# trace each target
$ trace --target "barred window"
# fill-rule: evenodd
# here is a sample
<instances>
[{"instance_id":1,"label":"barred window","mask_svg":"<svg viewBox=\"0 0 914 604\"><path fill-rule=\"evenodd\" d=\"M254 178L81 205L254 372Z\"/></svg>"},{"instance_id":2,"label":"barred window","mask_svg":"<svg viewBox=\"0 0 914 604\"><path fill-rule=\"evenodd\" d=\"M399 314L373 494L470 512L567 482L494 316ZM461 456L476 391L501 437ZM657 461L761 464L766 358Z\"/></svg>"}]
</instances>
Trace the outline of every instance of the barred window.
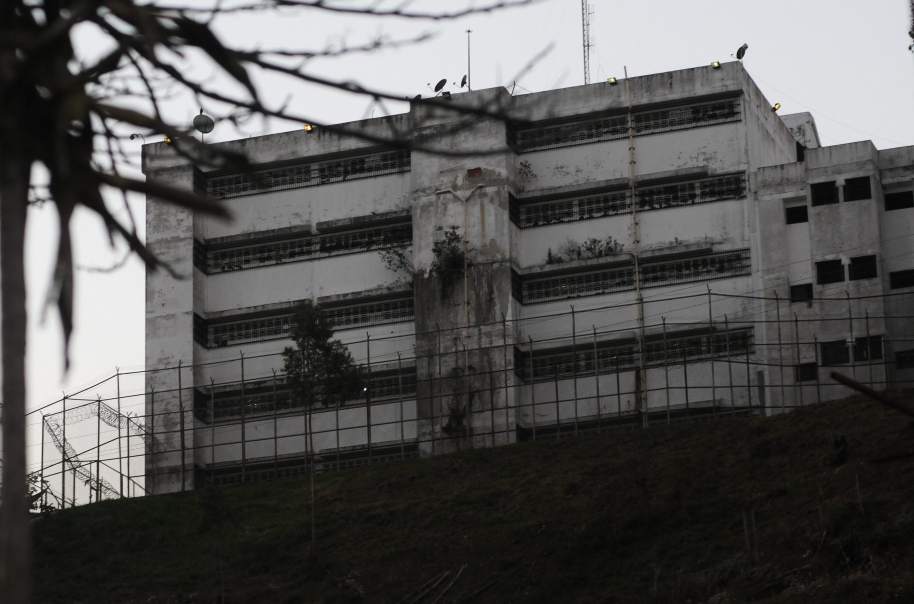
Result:
<instances>
[{"instance_id":1,"label":"barred window","mask_svg":"<svg viewBox=\"0 0 914 604\"><path fill-rule=\"evenodd\" d=\"M544 201L512 201L517 204L514 214L516 223L522 228L592 219L628 213L632 210L629 191L618 190L605 192L579 195ZM741 173L713 177L665 185L645 186L636 191L640 211L644 211L740 198L745 195L745 175Z\"/></svg>"},{"instance_id":2,"label":"barred window","mask_svg":"<svg viewBox=\"0 0 914 604\"><path fill-rule=\"evenodd\" d=\"M408 219L396 224L345 230L324 234L298 234L285 239L266 241L262 243L224 244L206 249L206 263L207 273L217 273L315 258L327 255L365 251L390 247L409 245L412 241L412 224ZM268 232L265 236L272 237Z\"/></svg>"},{"instance_id":3,"label":"barred window","mask_svg":"<svg viewBox=\"0 0 914 604\"><path fill-rule=\"evenodd\" d=\"M841 340L829 341L820 343L821 363L824 366L830 366L846 364L850 362L849 351L846 340Z\"/></svg>"},{"instance_id":4,"label":"barred window","mask_svg":"<svg viewBox=\"0 0 914 604\"><path fill-rule=\"evenodd\" d=\"M833 204L838 203L838 189L834 181L816 183L810 184L811 200L811 206L817 206Z\"/></svg>"},{"instance_id":5,"label":"barred window","mask_svg":"<svg viewBox=\"0 0 914 604\"><path fill-rule=\"evenodd\" d=\"M521 302L527 304L576 297L628 291L634 288L634 266L630 264L594 270L583 266L577 271L554 276L521 276ZM642 260L641 271L641 287L653 287L736 276L750 273L751 267L748 249L727 252L709 253L705 255L654 261Z\"/></svg>"},{"instance_id":6,"label":"barred window","mask_svg":"<svg viewBox=\"0 0 914 604\"><path fill-rule=\"evenodd\" d=\"M637 365L637 342L630 340L606 341L596 344L596 355L592 344L581 344L575 349L570 348L534 350L531 358L530 350L515 350L515 374L529 383L532 363L533 380L538 381L594 375L596 357L596 370L598 374L614 373L621 370L629 370ZM718 330L710 331L705 329L698 331L691 330L687 333L669 332L664 340L663 334L653 334L644 340L645 364L680 363L684 357L688 359L708 358L712 356L744 355L752 348L752 333L751 329Z\"/></svg>"},{"instance_id":7,"label":"barred window","mask_svg":"<svg viewBox=\"0 0 914 604\"><path fill-rule=\"evenodd\" d=\"M303 402L297 399L292 388L284 377L248 381L244 385L243 393L240 383L212 388L197 388L194 392L194 409L196 418L208 423L213 419L217 421L228 418L247 417L266 414L287 412L303 408ZM415 395L417 380L416 366L412 364L372 372L369 380L367 369L361 366L359 372L367 381L367 392L373 401ZM351 402L360 402L365 399L360 398Z\"/></svg>"},{"instance_id":8,"label":"barred window","mask_svg":"<svg viewBox=\"0 0 914 604\"><path fill-rule=\"evenodd\" d=\"M855 362L878 360L883 359L883 338L880 334L873 336L856 338L854 342L854 358Z\"/></svg>"},{"instance_id":9,"label":"barred window","mask_svg":"<svg viewBox=\"0 0 914 604\"><path fill-rule=\"evenodd\" d=\"M841 260L828 260L826 261L820 261L815 263L818 284L826 284L845 281L845 270Z\"/></svg>"},{"instance_id":10,"label":"barred window","mask_svg":"<svg viewBox=\"0 0 914 604\"><path fill-rule=\"evenodd\" d=\"M509 136L519 153L579 144L621 139L628 136L628 117L624 115L587 118L563 123L526 126L509 130ZM669 108L650 110L635 110L632 117L634 133L640 135L711 125L740 119L740 98L731 98Z\"/></svg>"},{"instance_id":11,"label":"barred window","mask_svg":"<svg viewBox=\"0 0 914 604\"><path fill-rule=\"evenodd\" d=\"M402 298L342 306L330 306L323 309L324 315L334 329L344 329L398 321L410 321L414 319L414 306L412 295Z\"/></svg>"},{"instance_id":12,"label":"barred window","mask_svg":"<svg viewBox=\"0 0 914 604\"><path fill-rule=\"evenodd\" d=\"M901 191L897 192L889 192L885 193L884 203L886 211L890 211L910 208L914 207L914 192L910 191Z\"/></svg>"},{"instance_id":13,"label":"barred window","mask_svg":"<svg viewBox=\"0 0 914 604\"><path fill-rule=\"evenodd\" d=\"M874 278L878 277L877 262L876 255L867 255L869 256L853 257L850 259L849 270L849 280L858 280Z\"/></svg>"},{"instance_id":14,"label":"barred window","mask_svg":"<svg viewBox=\"0 0 914 604\"><path fill-rule=\"evenodd\" d=\"M795 382L814 381L818 379L818 365L814 362L800 363L794 367L795 373Z\"/></svg>"},{"instance_id":15,"label":"barred window","mask_svg":"<svg viewBox=\"0 0 914 604\"><path fill-rule=\"evenodd\" d=\"M386 151L353 157L329 160L237 174L205 177L207 193L213 197L228 198L273 191L315 186L348 180L406 172L410 170L410 151Z\"/></svg>"},{"instance_id":16,"label":"barred window","mask_svg":"<svg viewBox=\"0 0 914 604\"><path fill-rule=\"evenodd\" d=\"M844 190L844 201L853 201L869 199L871 198L870 176L862 176L864 177L849 178L845 181Z\"/></svg>"},{"instance_id":17,"label":"barred window","mask_svg":"<svg viewBox=\"0 0 914 604\"><path fill-rule=\"evenodd\" d=\"M272 315L247 318L210 320L205 323L205 327L197 327L205 336L204 345L210 348L222 347L239 344L289 338L292 330L294 313L289 309L284 309ZM333 329L347 329L393 322L410 321L414 319L414 311L413 298L411 292L397 298L360 302L354 301L345 305L323 307L324 314Z\"/></svg>"}]
</instances>

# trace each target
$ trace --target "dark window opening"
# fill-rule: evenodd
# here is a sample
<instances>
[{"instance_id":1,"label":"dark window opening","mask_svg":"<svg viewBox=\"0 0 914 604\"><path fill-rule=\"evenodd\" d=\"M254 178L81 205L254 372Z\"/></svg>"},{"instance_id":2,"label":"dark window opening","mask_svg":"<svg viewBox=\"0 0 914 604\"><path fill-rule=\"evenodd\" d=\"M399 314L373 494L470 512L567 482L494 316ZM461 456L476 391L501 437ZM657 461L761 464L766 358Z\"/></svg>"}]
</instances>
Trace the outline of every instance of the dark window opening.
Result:
<instances>
[{"instance_id":1,"label":"dark window opening","mask_svg":"<svg viewBox=\"0 0 914 604\"><path fill-rule=\"evenodd\" d=\"M890 288L894 289L914 287L914 269L910 269L893 272L890 272L889 276L890 280Z\"/></svg>"},{"instance_id":2,"label":"dark window opening","mask_svg":"<svg viewBox=\"0 0 914 604\"><path fill-rule=\"evenodd\" d=\"M852 201L871 199L870 176L850 178L845 181L844 190L844 201Z\"/></svg>"},{"instance_id":3,"label":"dark window opening","mask_svg":"<svg viewBox=\"0 0 914 604\"><path fill-rule=\"evenodd\" d=\"M855 280L868 279L877 277L877 264L875 255L851 258L849 269L849 280Z\"/></svg>"},{"instance_id":4,"label":"dark window opening","mask_svg":"<svg viewBox=\"0 0 914 604\"><path fill-rule=\"evenodd\" d=\"M810 362L808 363L802 363L795 366L795 382L814 381L818 380L818 365L814 362Z\"/></svg>"},{"instance_id":5,"label":"dark window opening","mask_svg":"<svg viewBox=\"0 0 914 604\"><path fill-rule=\"evenodd\" d=\"M813 286L810 282L805 284L794 285L790 286L790 302L807 302L813 300Z\"/></svg>"},{"instance_id":6,"label":"dark window opening","mask_svg":"<svg viewBox=\"0 0 914 604\"><path fill-rule=\"evenodd\" d=\"M822 342L820 346L821 350L821 362L823 366L830 366L846 364L850 362L848 346L845 340L837 340L835 341Z\"/></svg>"},{"instance_id":7,"label":"dark window opening","mask_svg":"<svg viewBox=\"0 0 914 604\"><path fill-rule=\"evenodd\" d=\"M816 262L817 284L826 284L830 283L843 282L845 278L844 273L844 268L840 260L830 260L826 261Z\"/></svg>"},{"instance_id":8,"label":"dark window opening","mask_svg":"<svg viewBox=\"0 0 914 604\"><path fill-rule=\"evenodd\" d=\"M791 206L785 208L786 223L789 224L804 223L808 222L808 209L806 205L801 205L799 206Z\"/></svg>"},{"instance_id":9,"label":"dark window opening","mask_svg":"<svg viewBox=\"0 0 914 604\"><path fill-rule=\"evenodd\" d=\"M854 358L855 362L860 362L876 360L881 360L883 357L883 346L882 348L883 338L880 334L876 336L864 337L856 338L854 344Z\"/></svg>"},{"instance_id":10,"label":"dark window opening","mask_svg":"<svg viewBox=\"0 0 914 604\"><path fill-rule=\"evenodd\" d=\"M898 369L909 369L914 368L914 349L908 349L910 350L896 351L895 355L896 367Z\"/></svg>"},{"instance_id":11,"label":"dark window opening","mask_svg":"<svg viewBox=\"0 0 914 604\"><path fill-rule=\"evenodd\" d=\"M806 147L802 144L796 141L796 161L801 162L805 161L805 153Z\"/></svg>"},{"instance_id":12,"label":"dark window opening","mask_svg":"<svg viewBox=\"0 0 914 604\"><path fill-rule=\"evenodd\" d=\"M811 202L813 206L825 205L838 203L838 190L834 181L815 183L810 185L811 195Z\"/></svg>"},{"instance_id":13,"label":"dark window opening","mask_svg":"<svg viewBox=\"0 0 914 604\"><path fill-rule=\"evenodd\" d=\"M888 211L910 208L914 207L914 191L900 191L902 192L885 193L885 210Z\"/></svg>"}]
</instances>

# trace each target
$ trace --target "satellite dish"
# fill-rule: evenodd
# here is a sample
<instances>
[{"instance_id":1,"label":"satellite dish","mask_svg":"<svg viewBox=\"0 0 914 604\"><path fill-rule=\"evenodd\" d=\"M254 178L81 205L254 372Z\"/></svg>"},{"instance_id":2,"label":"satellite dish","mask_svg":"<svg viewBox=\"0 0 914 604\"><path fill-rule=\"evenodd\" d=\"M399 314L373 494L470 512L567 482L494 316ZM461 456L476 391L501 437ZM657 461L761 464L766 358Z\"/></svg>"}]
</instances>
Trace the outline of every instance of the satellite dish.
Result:
<instances>
[{"instance_id":1,"label":"satellite dish","mask_svg":"<svg viewBox=\"0 0 914 604\"><path fill-rule=\"evenodd\" d=\"M214 128L214 122L211 117L203 113L202 108L199 114L193 118L193 125L196 130L202 134L210 133Z\"/></svg>"},{"instance_id":2,"label":"satellite dish","mask_svg":"<svg viewBox=\"0 0 914 604\"><path fill-rule=\"evenodd\" d=\"M463 88L466 86L467 82L467 76L468 75L464 74L461 80L460 87Z\"/></svg>"},{"instance_id":3,"label":"satellite dish","mask_svg":"<svg viewBox=\"0 0 914 604\"><path fill-rule=\"evenodd\" d=\"M447 79L446 78L438 81L434 88L434 92L440 92L447 83Z\"/></svg>"},{"instance_id":4,"label":"satellite dish","mask_svg":"<svg viewBox=\"0 0 914 604\"><path fill-rule=\"evenodd\" d=\"M747 50L748 50L748 44L744 42L739 48L736 53L736 57L738 60L742 60L745 55Z\"/></svg>"}]
</instances>

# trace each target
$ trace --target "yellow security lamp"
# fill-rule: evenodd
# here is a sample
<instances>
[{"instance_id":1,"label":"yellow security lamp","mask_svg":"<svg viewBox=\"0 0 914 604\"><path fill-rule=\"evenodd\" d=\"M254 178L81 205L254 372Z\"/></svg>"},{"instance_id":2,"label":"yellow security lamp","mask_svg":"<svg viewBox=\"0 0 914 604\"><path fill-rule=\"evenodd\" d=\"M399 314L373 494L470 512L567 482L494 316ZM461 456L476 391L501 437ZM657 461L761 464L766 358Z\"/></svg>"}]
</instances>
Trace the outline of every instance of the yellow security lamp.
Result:
<instances>
[{"instance_id":1,"label":"yellow security lamp","mask_svg":"<svg viewBox=\"0 0 914 604\"><path fill-rule=\"evenodd\" d=\"M314 130L314 126L313 125L309 123L305 123L303 126L303 130L306 132L310 132Z\"/></svg>"},{"instance_id":2,"label":"yellow security lamp","mask_svg":"<svg viewBox=\"0 0 914 604\"><path fill-rule=\"evenodd\" d=\"M775 112L779 111L781 109L782 105L780 102L776 102L772 107L772 111Z\"/></svg>"},{"instance_id":3,"label":"yellow security lamp","mask_svg":"<svg viewBox=\"0 0 914 604\"><path fill-rule=\"evenodd\" d=\"M611 76L607 79L607 83L610 85L617 85L618 81L616 77L612 76Z\"/></svg>"},{"instance_id":4,"label":"yellow security lamp","mask_svg":"<svg viewBox=\"0 0 914 604\"><path fill-rule=\"evenodd\" d=\"M716 60L709 65L714 69L719 69L721 68L721 64L720 61Z\"/></svg>"}]
</instances>

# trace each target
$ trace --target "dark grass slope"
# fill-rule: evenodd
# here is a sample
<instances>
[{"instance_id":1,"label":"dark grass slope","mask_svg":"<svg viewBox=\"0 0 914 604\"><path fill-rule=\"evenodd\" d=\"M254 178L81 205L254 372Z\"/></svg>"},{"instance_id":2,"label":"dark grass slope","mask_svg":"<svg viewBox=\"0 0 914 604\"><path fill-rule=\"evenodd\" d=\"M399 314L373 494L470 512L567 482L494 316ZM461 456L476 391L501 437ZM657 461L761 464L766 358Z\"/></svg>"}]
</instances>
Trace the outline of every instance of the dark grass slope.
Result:
<instances>
[{"instance_id":1,"label":"dark grass slope","mask_svg":"<svg viewBox=\"0 0 914 604\"><path fill-rule=\"evenodd\" d=\"M51 515L34 523L36 602L434 602L605 602L914 602L914 425L909 418L870 402L853 400L805 408L778 418L733 418L631 431L613 431L365 469L317 476L316 545L311 552L306 481L287 481L91 505Z\"/></svg>"}]
</instances>

